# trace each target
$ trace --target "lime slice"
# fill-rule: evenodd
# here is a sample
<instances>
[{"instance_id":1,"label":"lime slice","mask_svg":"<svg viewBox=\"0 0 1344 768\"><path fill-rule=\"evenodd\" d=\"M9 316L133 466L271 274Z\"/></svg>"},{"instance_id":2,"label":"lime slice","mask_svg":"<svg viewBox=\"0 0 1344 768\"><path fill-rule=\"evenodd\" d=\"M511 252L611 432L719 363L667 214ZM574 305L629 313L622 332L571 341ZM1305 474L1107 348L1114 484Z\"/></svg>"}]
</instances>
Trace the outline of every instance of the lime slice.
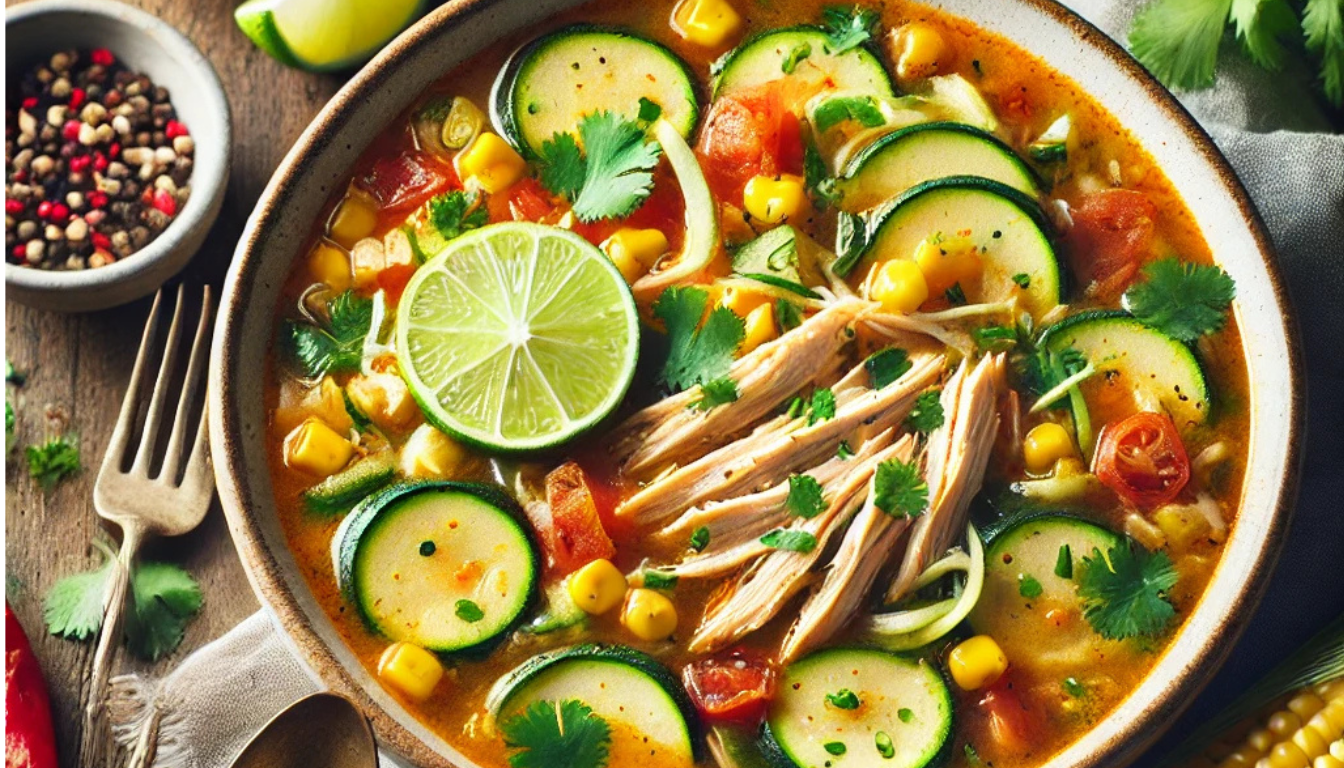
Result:
<instances>
[{"instance_id":1,"label":"lime slice","mask_svg":"<svg viewBox=\"0 0 1344 768\"><path fill-rule=\"evenodd\" d=\"M323 71L343 69L367 59L413 21L421 12L423 0L257 0L249 0L235 10L235 19L242 31L263 51L283 63L308 70Z\"/></svg>"},{"instance_id":2,"label":"lime slice","mask_svg":"<svg viewBox=\"0 0 1344 768\"><path fill-rule=\"evenodd\" d=\"M465 441L495 451L518 452L554 447L590 428L618 406L634 375L638 350L638 313L631 292L616 268L600 250L569 230L522 222L511 222L482 227L450 241L443 251L419 268L405 290L397 312L397 352L402 374L430 422Z\"/></svg>"}]
</instances>

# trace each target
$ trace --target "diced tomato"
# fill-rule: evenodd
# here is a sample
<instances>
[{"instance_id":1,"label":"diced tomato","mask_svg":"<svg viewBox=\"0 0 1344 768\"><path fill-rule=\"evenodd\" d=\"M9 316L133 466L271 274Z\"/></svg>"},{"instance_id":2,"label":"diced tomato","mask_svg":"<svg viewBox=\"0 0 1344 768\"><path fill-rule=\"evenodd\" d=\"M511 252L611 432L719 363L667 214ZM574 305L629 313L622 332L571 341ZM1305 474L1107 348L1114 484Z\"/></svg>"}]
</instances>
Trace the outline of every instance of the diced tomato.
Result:
<instances>
[{"instance_id":1,"label":"diced tomato","mask_svg":"<svg viewBox=\"0 0 1344 768\"><path fill-rule=\"evenodd\" d=\"M551 471L545 479L547 505L531 505L527 512L547 558L549 569L556 575L567 574L592 561L613 558L617 550L602 525L597 498L583 469L575 462L571 461Z\"/></svg>"},{"instance_id":2,"label":"diced tomato","mask_svg":"<svg viewBox=\"0 0 1344 768\"><path fill-rule=\"evenodd\" d=\"M552 202L550 194L537 179L528 177L518 182L509 189L507 197L510 219L535 222L541 221L555 211L556 207Z\"/></svg>"},{"instance_id":3,"label":"diced tomato","mask_svg":"<svg viewBox=\"0 0 1344 768\"><path fill-rule=\"evenodd\" d=\"M369 194L382 210L394 210L421 204L428 197L445 189L455 182L455 176L450 167L437 162L417 151L406 151L394 156L381 158L355 183Z\"/></svg>"},{"instance_id":4,"label":"diced tomato","mask_svg":"<svg viewBox=\"0 0 1344 768\"><path fill-rule=\"evenodd\" d=\"M985 692L977 704L980 712L988 720L988 730L999 752L1021 754L1029 750L1036 740L1042 724L1036 714L1026 707L1014 687L1011 670Z\"/></svg>"},{"instance_id":5,"label":"diced tomato","mask_svg":"<svg viewBox=\"0 0 1344 768\"><path fill-rule=\"evenodd\" d=\"M803 145L798 117L787 105L795 99L786 99L778 87L771 84L717 99L706 118L697 150L708 184L718 200L736 203L741 200L744 185L755 175L801 174L803 169Z\"/></svg>"},{"instance_id":6,"label":"diced tomato","mask_svg":"<svg viewBox=\"0 0 1344 768\"><path fill-rule=\"evenodd\" d=\"M1094 462L1094 470L1098 479L1128 503L1141 508L1152 508L1171 501L1179 494L1189 480L1190 466L1186 450L1172 420L1166 415L1148 412L1142 412L1106 426L1101 433Z\"/></svg>"},{"instance_id":7,"label":"diced tomato","mask_svg":"<svg viewBox=\"0 0 1344 768\"><path fill-rule=\"evenodd\" d=\"M683 668L683 682L692 700L706 720L723 722L757 723L764 717L767 706L774 695L776 679L775 669L769 662L739 649L722 656L701 659Z\"/></svg>"},{"instance_id":8,"label":"diced tomato","mask_svg":"<svg viewBox=\"0 0 1344 768\"><path fill-rule=\"evenodd\" d=\"M1140 267L1152 252L1157 211L1153 203L1143 194L1134 190L1112 189L1084 195L1071 209L1073 225L1065 240L1073 272L1095 297L1105 299L1115 298L1130 284Z\"/></svg>"}]
</instances>

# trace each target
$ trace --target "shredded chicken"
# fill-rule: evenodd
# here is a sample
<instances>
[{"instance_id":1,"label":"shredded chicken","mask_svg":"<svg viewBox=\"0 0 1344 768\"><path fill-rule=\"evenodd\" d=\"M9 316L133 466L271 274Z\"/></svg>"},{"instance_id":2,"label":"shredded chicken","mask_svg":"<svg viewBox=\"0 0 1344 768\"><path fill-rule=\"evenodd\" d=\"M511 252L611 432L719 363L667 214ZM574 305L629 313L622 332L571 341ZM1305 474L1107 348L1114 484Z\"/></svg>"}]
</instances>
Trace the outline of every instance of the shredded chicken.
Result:
<instances>
[{"instance_id":1,"label":"shredded chicken","mask_svg":"<svg viewBox=\"0 0 1344 768\"><path fill-rule=\"evenodd\" d=\"M816 545L809 551L769 550L741 575L721 599L708 607L687 648L693 653L709 653L727 646L767 623L782 609L787 602L811 581L811 569L822 556L831 537L846 526L866 497L866 491L878 464L892 458L909 458L914 442L907 439L894 444L859 463L849 472L823 512L812 518L796 520L789 529L808 533L816 537Z\"/></svg>"},{"instance_id":2,"label":"shredded chicken","mask_svg":"<svg viewBox=\"0 0 1344 768\"><path fill-rule=\"evenodd\" d=\"M1006 356L1001 354L983 357L973 369L966 361L949 380L940 398L944 411L944 424L929 435L926 453L926 476L929 487L929 506L927 512L915 521L900 569L887 590L885 598L889 604L903 598L927 566L946 552L954 540L965 528L965 519L971 500L980 489L999 426L998 402L1001 393L1007 386L1005 375Z\"/></svg>"},{"instance_id":3,"label":"shredded chicken","mask_svg":"<svg viewBox=\"0 0 1344 768\"><path fill-rule=\"evenodd\" d=\"M908 315L872 313L863 319L867 326L877 332L894 340L901 340L912 334L930 337L968 357L974 353L975 345L969 334L962 331L946 327L940 323L919 319Z\"/></svg>"},{"instance_id":4,"label":"shredded chicken","mask_svg":"<svg viewBox=\"0 0 1344 768\"><path fill-rule=\"evenodd\" d=\"M662 465L692 460L744 433L779 405L806 386L830 376L843 364L849 326L876 305L853 298L834 302L794 330L754 350L733 364L728 375L737 383L738 400L703 411L689 407L700 395L699 387L692 387L633 414L612 432L610 449L627 473L637 475Z\"/></svg>"},{"instance_id":5,"label":"shredded chicken","mask_svg":"<svg viewBox=\"0 0 1344 768\"><path fill-rule=\"evenodd\" d=\"M943 355L919 355L911 358L912 367L904 376L880 390L850 388L836 394L836 416L809 424L806 419L781 416L761 426L746 437L715 450L641 488L618 507L615 514L638 525L664 524L675 516L706 500L731 498L763 488L800 469L814 466L834 453L839 441L865 425L877 431L899 424L907 416L918 394L937 380L945 362Z\"/></svg>"}]
</instances>

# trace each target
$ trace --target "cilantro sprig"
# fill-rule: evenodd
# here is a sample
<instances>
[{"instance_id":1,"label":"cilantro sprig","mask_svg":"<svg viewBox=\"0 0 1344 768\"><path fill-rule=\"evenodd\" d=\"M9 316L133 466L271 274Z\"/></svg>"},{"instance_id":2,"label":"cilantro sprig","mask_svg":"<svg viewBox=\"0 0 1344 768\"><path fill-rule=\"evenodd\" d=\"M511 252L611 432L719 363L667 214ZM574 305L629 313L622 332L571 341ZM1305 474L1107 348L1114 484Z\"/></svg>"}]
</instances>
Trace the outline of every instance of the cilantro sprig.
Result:
<instances>
[{"instance_id":1,"label":"cilantro sprig","mask_svg":"<svg viewBox=\"0 0 1344 768\"><path fill-rule=\"evenodd\" d=\"M467 231L485 226L488 222L488 210L481 204L481 196L476 191L455 190L432 197L428 203L429 222L444 239L453 239Z\"/></svg>"},{"instance_id":2,"label":"cilantro sprig","mask_svg":"<svg viewBox=\"0 0 1344 768\"><path fill-rule=\"evenodd\" d=\"M866 44L872 39L873 32L879 20L878 14L870 9L862 9L856 6L847 7L833 6L822 10L822 25L826 31L828 39L829 53L837 55Z\"/></svg>"},{"instance_id":3,"label":"cilantro sprig","mask_svg":"<svg viewBox=\"0 0 1344 768\"><path fill-rule=\"evenodd\" d=\"M291 355L300 372L309 378L318 378L328 373L358 371L362 360L364 340L372 323L373 300L358 295L351 289L326 302L328 321L322 326L304 322L286 321L283 333Z\"/></svg>"},{"instance_id":4,"label":"cilantro sprig","mask_svg":"<svg viewBox=\"0 0 1344 768\"><path fill-rule=\"evenodd\" d=\"M941 390L927 390L920 394L905 421L905 426L912 431L925 434L929 434L943 425L945 418L944 411L941 401Z\"/></svg>"},{"instance_id":5,"label":"cilantro sprig","mask_svg":"<svg viewBox=\"0 0 1344 768\"><path fill-rule=\"evenodd\" d=\"M719 405L735 402L739 396L739 392L736 382L727 376L711 380L702 384L699 398L691 403L689 407L698 410L708 410Z\"/></svg>"},{"instance_id":6,"label":"cilantro sprig","mask_svg":"<svg viewBox=\"0 0 1344 768\"><path fill-rule=\"evenodd\" d=\"M1166 594L1177 583L1178 573L1166 552L1151 553L1136 544L1128 543L1110 549L1104 554L1095 547L1091 556L1083 556L1074 570L1078 593L1083 602L1083 614L1096 632L1108 639L1158 636L1177 613Z\"/></svg>"},{"instance_id":7,"label":"cilantro sprig","mask_svg":"<svg viewBox=\"0 0 1344 768\"><path fill-rule=\"evenodd\" d=\"M1219 331L1225 325L1228 307L1236 294L1235 282L1225 271L1216 266L1181 262L1173 256L1149 263L1142 270L1145 280L1134 284L1123 295L1124 306L1141 321L1180 341L1193 342L1201 336Z\"/></svg>"},{"instance_id":8,"label":"cilantro sprig","mask_svg":"<svg viewBox=\"0 0 1344 768\"><path fill-rule=\"evenodd\" d=\"M531 703L520 713L504 721L501 726L507 748L516 751L508 757L511 768L604 768L608 760L611 742L611 728L605 720L595 714L590 707L575 699L558 702L541 700Z\"/></svg>"},{"instance_id":9,"label":"cilantro sprig","mask_svg":"<svg viewBox=\"0 0 1344 768\"><path fill-rule=\"evenodd\" d=\"M785 508L791 515L808 519L812 518L824 510L827 505L825 501L821 484L813 477L809 475L791 475L788 479L788 493L785 504Z\"/></svg>"},{"instance_id":10,"label":"cilantro sprig","mask_svg":"<svg viewBox=\"0 0 1344 768\"><path fill-rule=\"evenodd\" d=\"M893 459L878 464L873 481L874 505L880 510L894 517L916 517L924 513L928 505L928 487L915 463Z\"/></svg>"},{"instance_id":11,"label":"cilantro sprig","mask_svg":"<svg viewBox=\"0 0 1344 768\"><path fill-rule=\"evenodd\" d=\"M571 133L557 133L541 146L539 166L540 180L550 191L571 200L576 217L585 222L624 217L633 212L652 191L654 170L661 154L661 146L648 140L643 126L616 113L599 111L584 116L578 125L578 141Z\"/></svg>"},{"instance_id":12,"label":"cilantro sprig","mask_svg":"<svg viewBox=\"0 0 1344 768\"><path fill-rule=\"evenodd\" d=\"M760 542L766 546L774 549L806 554L814 550L818 543L817 538L809 532L789 529L776 529L767 533L760 538Z\"/></svg>"},{"instance_id":13,"label":"cilantro sprig","mask_svg":"<svg viewBox=\"0 0 1344 768\"><path fill-rule=\"evenodd\" d=\"M735 353L745 334L745 322L727 307L719 306L710 311L702 327L700 321L708 304L708 292L701 287L675 286L665 290L652 307L653 314L664 323L667 333L669 350L660 378L673 392L685 390L696 384L703 385L726 376L733 362Z\"/></svg>"},{"instance_id":14,"label":"cilantro sprig","mask_svg":"<svg viewBox=\"0 0 1344 768\"><path fill-rule=\"evenodd\" d=\"M30 475L37 481L44 491L50 491L62 481L78 472L82 468L78 439L68 434L49 438L46 442L26 447L25 454Z\"/></svg>"},{"instance_id":15,"label":"cilantro sprig","mask_svg":"<svg viewBox=\"0 0 1344 768\"><path fill-rule=\"evenodd\" d=\"M908 353L904 349L896 348L887 348L875 353L865 360L864 365L870 376L873 389L882 389L897 380L912 368L913 364L909 359Z\"/></svg>"}]
</instances>

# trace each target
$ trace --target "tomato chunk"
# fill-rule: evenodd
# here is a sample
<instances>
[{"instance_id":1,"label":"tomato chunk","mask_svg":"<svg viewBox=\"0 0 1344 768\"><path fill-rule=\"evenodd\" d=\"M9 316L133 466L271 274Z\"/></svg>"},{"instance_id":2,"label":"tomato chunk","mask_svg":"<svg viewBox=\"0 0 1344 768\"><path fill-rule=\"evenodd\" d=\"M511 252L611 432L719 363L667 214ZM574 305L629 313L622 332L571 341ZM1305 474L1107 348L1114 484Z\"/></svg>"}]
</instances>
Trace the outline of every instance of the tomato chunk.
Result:
<instances>
[{"instance_id":1,"label":"tomato chunk","mask_svg":"<svg viewBox=\"0 0 1344 768\"><path fill-rule=\"evenodd\" d=\"M1140 267L1152 252L1157 211L1153 203L1143 194L1134 190L1113 189L1084 195L1071 209L1073 225L1065 240L1072 268L1089 293L1099 298L1107 299L1116 297L1130 284Z\"/></svg>"},{"instance_id":2,"label":"tomato chunk","mask_svg":"<svg viewBox=\"0 0 1344 768\"><path fill-rule=\"evenodd\" d=\"M1036 713L1026 707L1021 697L1013 686L1011 670L985 691L978 703L979 712L987 719L989 732L999 753L1020 754L1029 751L1037 739L1041 725Z\"/></svg>"},{"instance_id":3,"label":"tomato chunk","mask_svg":"<svg viewBox=\"0 0 1344 768\"><path fill-rule=\"evenodd\" d=\"M436 162L423 153L412 151L407 151L394 156L381 158L357 181L357 185L368 193L382 210L395 210L421 204L425 199L449 186L455 180L451 169Z\"/></svg>"},{"instance_id":4,"label":"tomato chunk","mask_svg":"<svg viewBox=\"0 0 1344 768\"><path fill-rule=\"evenodd\" d=\"M548 192L539 181L533 178L526 178L515 184L508 192L508 206L511 219L516 220L538 222L550 215L556 209Z\"/></svg>"},{"instance_id":5,"label":"tomato chunk","mask_svg":"<svg viewBox=\"0 0 1344 768\"><path fill-rule=\"evenodd\" d=\"M774 695L777 672L769 662L739 649L722 656L702 659L686 666L683 671L684 685L697 708L707 720L722 722L757 723L764 717L767 706Z\"/></svg>"},{"instance_id":6,"label":"tomato chunk","mask_svg":"<svg viewBox=\"0 0 1344 768\"><path fill-rule=\"evenodd\" d=\"M590 486L589 479L579 464L571 461L551 471L545 481L547 503L529 505L527 513L546 556L548 569L556 575L565 575L596 559L611 559L617 553L614 544L602 526L598 504L598 496Z\"/></svg>"},{"instance_id":7,"label":"tomato chunk","mask_svg":"<svg viewBox=\"0 0 1344 768\"><path fill-rule=\"evenodd\" d=\"M1189 480L1190 466L1186 450L1172 420L1167 415L1143 412L1106 426L1101 433L1094 462L1094 470L1099 480L1129 504L1142 508L1152 508L1169 502L1179 494Z\"/></svg>"},{"instance_id":8,"label":"tomato chunk","mask_svg":"<svg viewBox=\"0 0 1344 768\"><path fill-rule=\"evenodd\" d=\"M799 118L787 105L796 100L781 93L780 88L771 84L717 99L706 118L697 150L709 185L718 200L736 203L741 200L744 187L753 176L762 175L772 176L785 173L802 174L803 143Z\"/></svg>"}]
</instances>

